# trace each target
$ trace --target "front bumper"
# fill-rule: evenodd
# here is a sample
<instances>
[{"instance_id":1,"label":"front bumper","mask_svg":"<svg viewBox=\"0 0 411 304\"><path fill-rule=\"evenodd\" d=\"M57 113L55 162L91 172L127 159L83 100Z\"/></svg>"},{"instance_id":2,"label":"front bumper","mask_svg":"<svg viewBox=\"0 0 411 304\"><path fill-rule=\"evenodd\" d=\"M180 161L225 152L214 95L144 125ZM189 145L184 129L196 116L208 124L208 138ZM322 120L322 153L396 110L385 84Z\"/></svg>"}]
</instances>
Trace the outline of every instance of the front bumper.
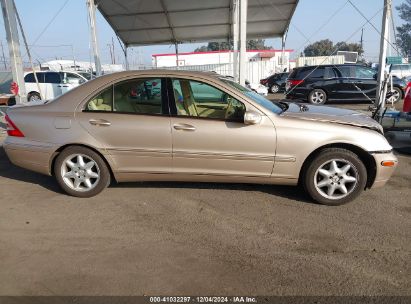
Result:
<instances>
[{"instance_id":1,"label":"front bumper","mask_svg":"<svg viewBox=\"0 0 411 304\"><path fill-rule=\"evenodd\" d=\"M371 188L376 188L384 186L388 181L394 172L398 164L398 160L396 156L390 151L391 152L371 152L371 154L375 161L376 165L376 174L374 182L371 186ZM394 161L394 165L392 166L383 166L382 163L388 161Z\"/></svg>"}]
</instances>

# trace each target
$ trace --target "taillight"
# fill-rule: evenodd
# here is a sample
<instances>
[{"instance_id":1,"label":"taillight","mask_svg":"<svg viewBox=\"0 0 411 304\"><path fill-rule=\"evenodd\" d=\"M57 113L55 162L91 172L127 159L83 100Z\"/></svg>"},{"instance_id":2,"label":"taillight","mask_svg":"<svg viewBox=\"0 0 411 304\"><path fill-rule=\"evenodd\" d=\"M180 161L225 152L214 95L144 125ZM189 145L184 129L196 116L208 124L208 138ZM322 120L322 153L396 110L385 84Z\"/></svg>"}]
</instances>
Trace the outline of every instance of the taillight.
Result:
<instances>
[{"instance_id":1,"label":"taillight","mask_svg":"<svg viewBox=\"0 0 411 304\"><path fill-rule=\"evenodd\" d=\"M297 86L304 82L304 80L288 80L288 82L289 82L291 86Z\"/></svg>"},{"instance_id":2,"label":"taillight","mask_svg":"<svg viewBox=\"0 0 411 304\"><path fill-rule=\"evenodd\" d=\"M268 81L268 79L261 79L260 82L260 84L265 85Z\"/></svg>"},{"instance_id":3,"label":"taillight","mask_svg":"<svg viewBox=\"0 0 411 304\"><path fill-rule=\"evenodd\" d=\"M20 137L24 137L24 135L17 127L12 121L9 117L10 116L6 115L5 118L7 126L7 133L9 136Z\"/></svg>"}]
</instances>

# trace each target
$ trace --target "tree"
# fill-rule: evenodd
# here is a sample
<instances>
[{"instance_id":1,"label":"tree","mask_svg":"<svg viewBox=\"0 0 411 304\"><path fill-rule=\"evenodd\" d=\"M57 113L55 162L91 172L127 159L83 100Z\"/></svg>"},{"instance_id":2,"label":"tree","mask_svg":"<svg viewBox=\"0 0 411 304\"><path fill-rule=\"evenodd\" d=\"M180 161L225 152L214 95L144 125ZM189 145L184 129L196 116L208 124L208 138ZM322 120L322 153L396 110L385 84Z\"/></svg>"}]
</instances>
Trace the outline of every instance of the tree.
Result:
<instances>
[{"instance_id":1,"label":"tree","mask_svg":"<svg viewBox=\"0 0 411 304\"><path fill-rule=\"evenodd\" d=\"M347 43L342 41L335 44L329 39L325 39L313 43L307 46L304 50L305 56L329 56L334 54L336 55L338 51L347 51L358 52L359 55L362 55L364 51L359 43Z\"/></svg>"},{"instance_id":2,"label":"tree","mask_svg":"<svg viewBox=\"0 0 411 304\"><path fill-rule=\"evenodd\" d=\"M403 25L396 28L398 32L397 33L396 41L399 48L404 56L411 56L411 0L405 0L402 4L396 7L399 13L399 17L405 21Z\"/></svg>"},{"instance_id":3,"label":"tree","mask_svg":"<svg viewBox=\"0 0 411 304\"><path fill-rule=\"evenodd\" d=\"M304 55L307 56L326 56L331 55L334 49L333 48L333 43L332 41L328 39L324 39L313 43L304 48Z\"/></svg>"},{"instance_id":4,"label":"tree","mask_svg":"<svg viewBox=\"0 0 411 304\"><path fill-rule=\"evenodd\" d=\"M218 51L227 50L231 50L233 47L233 43L231 40L228 44L228 42L209 42L206 46L202 46L195 49L194 52ZM265 46L265 40L263 39L256 39L254 40L248 40L246 45L246 49L249 50L260 50L271 49L271 47Z\"/></svg>"}]
</instances>

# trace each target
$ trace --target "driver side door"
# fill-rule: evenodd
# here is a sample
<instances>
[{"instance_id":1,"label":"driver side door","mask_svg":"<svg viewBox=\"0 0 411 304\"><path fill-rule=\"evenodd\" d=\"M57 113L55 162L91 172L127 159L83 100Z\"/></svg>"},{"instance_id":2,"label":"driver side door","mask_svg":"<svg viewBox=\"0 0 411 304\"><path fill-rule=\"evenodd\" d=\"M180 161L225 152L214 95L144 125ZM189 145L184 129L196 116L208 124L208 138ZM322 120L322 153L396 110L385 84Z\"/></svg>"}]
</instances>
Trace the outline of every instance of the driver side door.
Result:
<instances>
[{"instance_id":1,"label":"driver side door","mask_svg":"<svg viewBox=\"0 0 411 304\"><path fill-rule=\"evenodd\" d=\"M274 126L270 119L264 115L260 124L252 125L244 125L244 114L246 110L259 111L251 105L230 95L223 90L207 83L188 79L169 79L170 102L172 115L171 119L173 155L173 172L177 174L223 176L252 177L269 177L273 170L276 142L276 135Z\"/></svg>"}]
</instances>

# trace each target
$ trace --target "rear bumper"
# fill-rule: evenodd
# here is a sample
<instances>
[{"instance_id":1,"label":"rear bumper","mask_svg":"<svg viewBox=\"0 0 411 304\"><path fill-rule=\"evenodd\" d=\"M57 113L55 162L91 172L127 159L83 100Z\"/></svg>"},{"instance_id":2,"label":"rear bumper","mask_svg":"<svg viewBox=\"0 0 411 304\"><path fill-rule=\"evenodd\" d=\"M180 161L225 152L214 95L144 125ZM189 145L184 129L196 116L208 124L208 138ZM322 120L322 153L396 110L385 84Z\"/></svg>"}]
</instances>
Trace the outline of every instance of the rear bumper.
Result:
<instances>
[{"instance_id":1,"label":"rear bumper","mask_svg":"<svg viewBox=\"0 0 411 304\"><path fill-rule=\"evenodd\" d=\"M376 188L384 186L388 181L391 177L395 170L398 164L398 160L396 156L391 152L386 153L382 153L374 152L375 153L371 153L371 154L375 161L376 165L376 174L374 182L371 187L372 188ZM389 167L383 166L381 163L385 161L394 161L396 165Z\"/></svg>"},{"instance_id":2,"label":"rear bumper","mask_svg":"<svg viewBox=\"0 0 411 304\"><path fill-rule=\"evenodd\" d=\"M3 144L6 153L9 159L14 165L33 171L43 174L50 175L50 162L53 150L51 146L45 145L40 145L35 142L19 139L7 137Z\"/></svg>"}]
</instances>

